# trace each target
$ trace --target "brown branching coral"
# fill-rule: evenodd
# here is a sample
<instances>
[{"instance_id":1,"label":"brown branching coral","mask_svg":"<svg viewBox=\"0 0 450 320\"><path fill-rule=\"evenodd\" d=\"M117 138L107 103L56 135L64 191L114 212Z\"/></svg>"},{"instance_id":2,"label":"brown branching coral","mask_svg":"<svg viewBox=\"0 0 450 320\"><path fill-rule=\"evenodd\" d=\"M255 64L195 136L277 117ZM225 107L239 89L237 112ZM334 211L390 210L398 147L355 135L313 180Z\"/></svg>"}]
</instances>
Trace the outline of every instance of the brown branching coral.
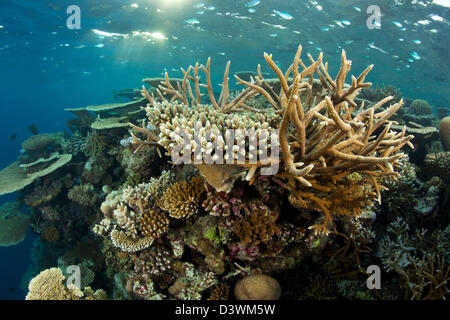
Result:
<instances>
[{"instance_id":1,"label":"brown branching coral","mask_svg":"<svg viewBox=\"0 0 450 320\"><path fill-rule=\"evenodd\" d=\"M201 177L195 177L189 181L177 182L172 185L165 191L161 200L162 209L168 211L170 216L177 219L190 217L197 212L201 205L203 200L203 197L206 193L203 180Z\"/></svg>"},{"instance_id":2,"label":"brown branching coral","mask_svg":"<svg viewBox=\"0 0 450 320\"><path fill-rule=\"evenodd\" d=\"M150 209L145 211L141 217L139 222L139 226L143 235L154 239L158 238L168 230L169 225L169 221L167 217L162 213L155 210Z\"/></svg>"},{"instance_id":3,"label":"brown branching coral","mask_svg":"<svg viewBox=\"0 0 450 320\"><path fill-rule=\"evenodd\" d=\"M209 300L228 300L229 295L229 291L230 287L225 284L220 284L213 288L213 289L208 299Z\"/></svg>"},{"instance_id":4,"label":"brown branching coral","mask_svg":"<svg viewBox=\"0 0 450 320\"><path fill-rule=\"evenodd\" d=\"M239 217L234 223L233 228L233 232L240 238L240 243L246 246L256 246L260 244L260 242L266 243L271 240L274 235L280 235L281 231L276 225L275 222L277 217L273 215L274 214L267 210L259 210L247 215Z\"/></svg>"},{"instance_id":5,"label":"brown branching coral","mask_svg":"<svg viewBox=\"0 0 450 320\"><path fill-rule=\"evenodd\" d=\"M358 78L353 76L351 85L344 84L352 63L342 51L341 67L334 80L330 75L322 54L315 60L308 54L309 67L300 57L303 47L299 46L293 62L286 72L282 72L272 59L272 55L264 54L266 61L276 74L280 85L278 92L264 79L259 66L254 81L246 81L236 76L237 82L247 88L230 102L228 80L229 62L226 67L219 100L214 97L211 81L210 58L205 66L197 64L183 71L183 80L174 87L166 74L164 83L157 90L162 102L157 102L143 87L143 95L150 101L146 109L149 122L146 127L145 122L140 129L148 137L145 142L135 136L132 143L138 146L153 141L170 150L183 144L182 131L197 124L199 132L210 128L213 133L209 142L205 136L199 146L187 132L188 144L184 150L188 152L201 150L217 161L217 152L213 156L211 140L218 143L220 149L224 140L219 131L241 128L256 131L265 129L276 136L273 146L281 146L281 159L259 157L259 161L247 154L245 164L239 163L234 156L228 158L227 165L232 164L248 172L244 178L252 183L260 174L259 169L280 161L280 170L276 176L287 180L286 186L299 203L306 203L306 207L316 206L325 216L324 223L310 227L318 233L329 233L328 226L333 220L334 204L345 214L358 215L362 210L350 210L334 199L340 193L349 194L356 184L363 184L363 190L358 190L362 198L351 205L368 205L375 198L381 202L379 177L398 174L393 170L404 155L398 151L406 144L412 147L410 141L414 136L405 136L405 127L399 132L393 131L389 119L403 104L402 100L382 110L381 107L393 99L391 95L365 109L356 110L357 105L354 99L362 89L372 84L363 82L373 66L367 67ZM255 109L248 106L245 102L258 94L263 96L273 108ZM200 105L202 87L207 88L211 106ZM362 176L358 183L349 184L346 177L354 172ZM250 151L248 144L231 148L239 154ZM201 70L205 74L207 84L201 84L199 74ZM261 130L254 137L262 136ZM279 138L274 131L279 129ZM212 169L221 167L213 164ZM150 125L153 136L149 135ZM378 128L383 128L378 135Z\"/></svg>"},{"instance_id":6,"label":"brown branching coral","mask_svg":"<svg viewBox=\"0 0 450 320\"><path fill-rule=\"evenodd\" d=\"M43 233L41 234L41 238L45 240L50 242L54 242L58 241L60 237L59 232L55 226L48 226L48 227L44 229Z\"/></svg>"}]
</instances>

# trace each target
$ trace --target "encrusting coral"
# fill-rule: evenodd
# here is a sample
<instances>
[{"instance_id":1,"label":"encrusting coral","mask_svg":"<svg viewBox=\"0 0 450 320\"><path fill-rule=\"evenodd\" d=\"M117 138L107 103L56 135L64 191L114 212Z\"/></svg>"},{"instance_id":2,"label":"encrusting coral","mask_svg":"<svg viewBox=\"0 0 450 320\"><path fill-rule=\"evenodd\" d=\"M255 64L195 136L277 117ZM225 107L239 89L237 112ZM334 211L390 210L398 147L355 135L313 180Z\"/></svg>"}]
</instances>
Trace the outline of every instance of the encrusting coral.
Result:
<instances>
[{"instance_id":1,"label":"encrusting coral","mask_svg":"<svg viewBox=\"0 0 450 320\"><path fill-rule=\"evenodd\" d=\"M358 198L351 204L358 207L370 205L373 200L381 201L379 178L383 176L396 175L395 167L404 154L398 151L413 138L405 135L405 126L401 132L392 131L389 119L403 104L402 100L381 111L376 111L394 98L390 95L366 109L358 108L354 100L362 88L372 85L363 81L373 66L367 67L358 78L352 76L352 83L349 87L344 81L352 66L343 50L341 58L341 67L335 79L330 76L322 54L315 60L308 54L310 65L306 66L300 56L303 47L299 46L292 64L284 74L267 53L264 57L279 79L280 88L278 93L265 81L258 66L257 77L251 82L245 81L236 76L238 83L247 87L230 102L228 80L229 62L226 67L219 101L214 97L211 81L210 58L205 66L197 64L183 71L184 77L175 89L167 75L157 91L162 102L157 102L143 86L143 94L149 101L147 108L148 123L141 126L132 125L132 143L139 148L157 143L173 154L179 147L184 160L202 164L201 151L211 162L208 175L202 174L209 183L216 178L214 170L227 181L223 165L213 164L220 159L220 151L226 150L227 129L244 129L251 132L254 139L272 137L270 148L281 147L281 167L275 176L287 180L286 187L291 191L296 203L306 207L313 207L326 215L323 223L310 227L319 233L329 233L329 224L340 214L350 214L358 217L362 209L344 210L339 204L336 211L336 201L343 193L348 194L357 188ZM261 173L257 170L279 161L274 153L265 159L260 156L258 162L250 146L245 143L228 148L225 158L234 169L239 168L245 173L233 178L245 177L251 184ZM246 101L258 94L263 95L272 108L266 109L255 109L246 105ZM211 105L200 105L200 87L207 87ZM313 91L314 73L318 77L322 89ZM357 182L347 177L355 172L362 177ZM201 85L199 74L203 70L207 83ZM239 163L239 156L247 161ZM384 127L378 135L376 129ZM232 190L228 186L224 192Z\"/></svg>"}]
</instances>

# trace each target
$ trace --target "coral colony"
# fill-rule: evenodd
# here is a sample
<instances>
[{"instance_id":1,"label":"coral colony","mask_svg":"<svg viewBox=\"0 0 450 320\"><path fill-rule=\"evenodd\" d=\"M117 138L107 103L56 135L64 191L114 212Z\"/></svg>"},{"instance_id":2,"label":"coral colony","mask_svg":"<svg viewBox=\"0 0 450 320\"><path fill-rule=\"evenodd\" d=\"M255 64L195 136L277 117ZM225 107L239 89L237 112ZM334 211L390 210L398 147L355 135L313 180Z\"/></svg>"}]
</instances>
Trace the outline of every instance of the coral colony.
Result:
<instances>
[{"instance_id":1,"label":"coral colony","mask_svg":"<svg viewBox=\"0 0 450 320\"><path fill-rule=\"evenodd\" d=\"M303 57L300 45L289 68L281 71L269 53L263 56L277 78L265 78L259 65L255 73L234 75L241 90L231 89L229 83L230 62L226 65L220 94L213 90L211 60L182 69L183 78L147 78L139 96L137 89L115 90L113 95L129 98L130 102L66 109L78 117L67 122L72 134L36 134L22 143L23 151L18 160L0 172L0 194L19 192L18 201L4 204L0 209L0 245L12 245L22 241L29 225L40 236L32 250L33 263L22 280L29 291L26 299L337 299L442 299L448 297L450 231L446 211L449 205L450 121L444 114L440 123L426 101L405 99L396 88L383 86L372 90L365 80L373 65L368 66L358 77L349 75L352 64L343 50L340 69L335 77L331 76L323 55ZM371 290L365 286L371 264L382 267L384 288ZM81 279L77 285L69 284L70 267L79 267ZM31 209L28 216L21 211L21 203Z\"/></svg>"}]
</instances>

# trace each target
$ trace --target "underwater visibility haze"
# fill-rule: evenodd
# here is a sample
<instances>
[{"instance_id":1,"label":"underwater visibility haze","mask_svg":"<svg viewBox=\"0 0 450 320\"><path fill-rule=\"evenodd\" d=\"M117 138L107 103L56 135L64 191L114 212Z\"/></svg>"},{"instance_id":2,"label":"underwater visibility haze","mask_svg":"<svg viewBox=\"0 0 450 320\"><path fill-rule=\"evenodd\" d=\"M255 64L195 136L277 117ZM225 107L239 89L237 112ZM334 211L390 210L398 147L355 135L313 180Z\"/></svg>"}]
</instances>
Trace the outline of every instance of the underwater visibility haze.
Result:
<instances>
[{"instance_id":1,"label":"underwater visibility haze","mask_svg":"<svg viewBox=\"0 0 450 320\"><path fill-rule=\"evenodd\" d=\"M449 82L450 0L284 0L107 0L1 0L0 5L0 89L1 97L0 138L3 142L0 162L0 300L329 300L441 300L449 297L450 119Z\"/></svg>"}]
</instances>

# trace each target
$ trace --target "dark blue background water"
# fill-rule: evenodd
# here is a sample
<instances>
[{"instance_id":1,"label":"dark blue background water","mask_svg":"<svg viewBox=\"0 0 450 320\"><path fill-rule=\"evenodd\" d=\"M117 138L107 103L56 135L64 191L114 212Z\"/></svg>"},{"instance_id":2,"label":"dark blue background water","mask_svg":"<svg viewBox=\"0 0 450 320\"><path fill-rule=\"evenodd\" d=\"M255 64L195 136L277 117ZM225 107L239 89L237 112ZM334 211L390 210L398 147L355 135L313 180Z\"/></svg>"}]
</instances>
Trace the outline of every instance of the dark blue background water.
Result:
<instances>
[{"instance_id":1,"label":"dark blue background water","mask_svg":"<svg viewBox=\"0 0 450 320\"><path fill-rule=\"evenodd\" d=\"M73 116L63 109L113 102L111 91L115 89L140 87L142 77L159 76L166 70L174 77L180 77L179 66L186 67L198 60L203 64L210 55L213 60L214 81L221 81L224 66L228 59L232 61L231 71L254 70L259 62L267 72L262 52L273 53L275 59L285 68L290 64L298 44L304 45L303 58L308 51L316 58L321 48L332 73L338 72L341 49L346 49L348 57L353 60L353 74L358 75L370 62L376 65L368 77L368 81L393 85L400 88L407 97L425 99L435 106L449 106L448 74L450 70L449 55L449 8L424 1L426 6L405 1L365 1L349 1L263 0L250 12L246 1L135 0L131 1L1 0L0 6L0 139L2 148L0 162L2 168L15 161L20 151L22 141L31 135L26 126L36 123L41 133L67 130L64 123ZM18 284L29 263L29 250L33 238L29 234L24 242L16 246L0 249L0 299L22 298L25 292L18 290ZM79 5L82 11L82 30L69 30L66 26L66 7L72 4ZM382 15L382 28L378 30L367 30L365 9L372 4L380 5ZM158 39L142 32L163 33L165 40ZM290 13L292 19L282 19L275 11ZM114 36L103 36L94 30L119 34ZM0 197L0 202L14 199L14 195ZM11 143L9 136L17 133L17 139ZM194 18L199 23L187 23ZM413 58L414 51L421 59ZM401 27L392 22L401 22Z\"/></svg>"}]
</instances>

